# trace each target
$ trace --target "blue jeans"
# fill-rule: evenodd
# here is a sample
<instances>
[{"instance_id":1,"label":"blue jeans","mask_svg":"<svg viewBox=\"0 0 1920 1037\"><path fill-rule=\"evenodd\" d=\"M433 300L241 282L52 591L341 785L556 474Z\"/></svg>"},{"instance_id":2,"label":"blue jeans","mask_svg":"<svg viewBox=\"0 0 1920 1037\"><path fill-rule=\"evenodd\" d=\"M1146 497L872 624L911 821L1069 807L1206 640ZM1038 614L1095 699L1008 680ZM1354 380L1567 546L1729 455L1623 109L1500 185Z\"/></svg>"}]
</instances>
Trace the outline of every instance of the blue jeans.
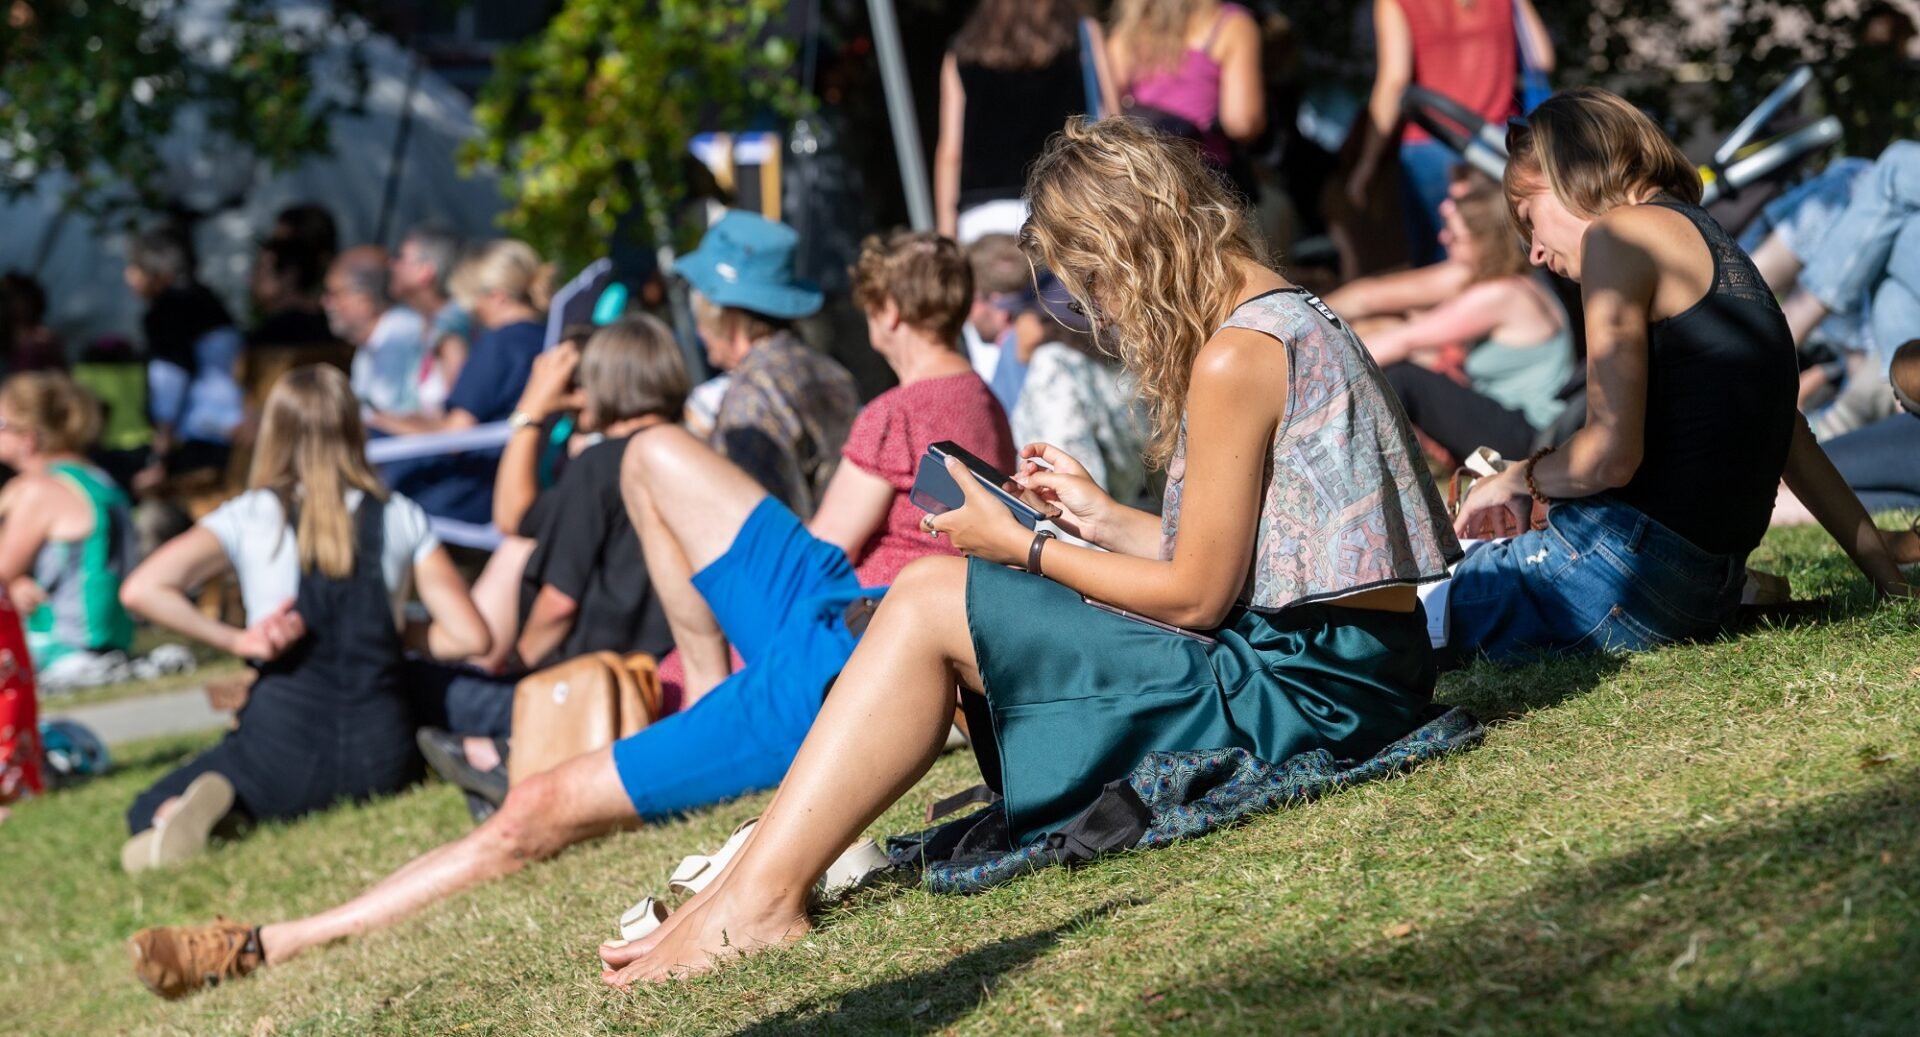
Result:
<instances>
[{"instance_id":1,"label":"blue jeans","mask_svg":"<svg viewBox=\"0 0 1920 1037\"><path fill-rule=\"evenodd\" d=\"M1783 243L1803 265L1815 254L1851 200L1856 183L1874 164L1862 158L1844 158L1833 161L1819 174L1795 186L1767 204L1741 235L1740 246L1751 255L1770 234L1778 233ZM1817 329L1817 337L1833 346L1856 352L1869 352L1865 314L1870 312L1870 299L1863 299L1862 312L1828 317Z\"/></svg>"},{"instance_id":2,"label":"blue jeans","mask_svg":"<svg viewBox=\"0 0 1920 1037\"><path fill-rule=\"evenodd\" d=\"M1557 502L1550 510L1547 528L1487 546L1469 555L1454 571L1450 587L1447 654L1460 661L1482 654L1498 662L1522 661L1550 652L1579 651L1624 652L1645 650L1671 642L1712 636L1734 620L1744 580L1744 559L1707 553L1628 505L1602 496Z\"/></svg>"},{"instance_id":3,"label":"blue jeans","mask_svg":"<svg viewBox=\"0 0 1920 1037\"><path fill-rule=\"evenodd\" d=\"M1828 441L1823 447L1838 471L1869 512L1900 509L1920 509L1920 419L1904 413L1897 413L1874 424Z\"/></svg>"},{"instance_id":4,"label":"blue jeans","mask_svg":"<svg viewBox=\"0 0 1920 1037\"><path fill-rule=\"evenodd\" d=\"M1897 347L1920 332L1920 142L1898 141L1888 147L1854 187L1849 203L1806 260L1798 283L1835 314L1867 313L1869 345L1884 374Z\"/></svg>"},{"instance_id":5,"label":"blue jeans","mask_svg":"<svg viewBox=\"0 0 1920 1037\"><path fill-rule=\"evenodd\" d=\"M1402 197L1403 219L1408 239L1410 266L1418 267L1438 262L1445 257L1437 238L1441 225L1438 208L1447 197L1450 184L1450 169L1462 159L1454 150L1436 140L1402 142L1399 151L1402 170Z\"/></svg>"}]
</instances>

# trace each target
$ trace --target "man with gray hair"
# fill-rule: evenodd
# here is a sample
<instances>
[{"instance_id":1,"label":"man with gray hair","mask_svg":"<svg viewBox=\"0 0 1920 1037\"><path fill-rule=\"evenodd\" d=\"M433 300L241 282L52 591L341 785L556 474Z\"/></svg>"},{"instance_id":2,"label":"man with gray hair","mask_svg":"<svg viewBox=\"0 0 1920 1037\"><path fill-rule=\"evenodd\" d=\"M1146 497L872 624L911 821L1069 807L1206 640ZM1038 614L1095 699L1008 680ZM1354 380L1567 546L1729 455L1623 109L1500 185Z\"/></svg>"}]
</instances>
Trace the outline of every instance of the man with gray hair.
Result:
<instances>
[{"instance_id":1,"label":"man with gray hair","mask_svg":"<svg viewBox=\"0 0 1920 1037\"><path fill-rule=\"evenodd\" d=\"M356 348L350 379L357 398L377 412L407 414L415 413L425 347L425 322L419 314L395 303L391 295L389 258L385 248L369 244L345 250L334 260L327 274L322 302L335 335Z\"/></svg>"},{"instance_id":2,"label":"man with gray hair","mask_svg":"<svg viewBox=\"0 0 1920 1037\"><path fill-rule=\"evenodd\" d=\"M451 298L447 281L461 258L462 244L458 235L443 224L427 223L410 228L391 264L391 292L398 301L426 319L425 356L416 409L424 413L440 413L465 360L471 335L471 316L459 302Z\"/></svg>"}]
</instances>

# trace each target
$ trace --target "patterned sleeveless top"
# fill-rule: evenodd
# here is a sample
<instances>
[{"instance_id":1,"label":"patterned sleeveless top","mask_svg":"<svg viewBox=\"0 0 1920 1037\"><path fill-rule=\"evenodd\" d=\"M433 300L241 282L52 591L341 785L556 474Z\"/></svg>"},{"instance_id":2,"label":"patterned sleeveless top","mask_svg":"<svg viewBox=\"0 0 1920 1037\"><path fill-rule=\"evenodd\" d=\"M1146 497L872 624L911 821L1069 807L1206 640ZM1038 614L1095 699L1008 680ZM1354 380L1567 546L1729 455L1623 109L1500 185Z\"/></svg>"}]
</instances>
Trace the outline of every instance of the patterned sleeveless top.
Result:
<instances>
[{"instance_id":1,"label":"patterned sleeveless top","mask_svg":"<svg viewBox=\"0 0 1920 1037\"><path fill-rule=\"evenodd\" d=\"M1462 553L1408 421L1370 355L1324 303L1303 289L1280 289L1240 304L1222 326L1254 330L1275 338L1289 350L1289 403L1270 450L1251 568L1240 602L1251 609L1268 612L1387 586L1416 584L1441 578ZM1179 523L1185 467L1185 424L1169 467L1163 507L1162 558L1171 558Z\"/></svg>"}]
</instances>

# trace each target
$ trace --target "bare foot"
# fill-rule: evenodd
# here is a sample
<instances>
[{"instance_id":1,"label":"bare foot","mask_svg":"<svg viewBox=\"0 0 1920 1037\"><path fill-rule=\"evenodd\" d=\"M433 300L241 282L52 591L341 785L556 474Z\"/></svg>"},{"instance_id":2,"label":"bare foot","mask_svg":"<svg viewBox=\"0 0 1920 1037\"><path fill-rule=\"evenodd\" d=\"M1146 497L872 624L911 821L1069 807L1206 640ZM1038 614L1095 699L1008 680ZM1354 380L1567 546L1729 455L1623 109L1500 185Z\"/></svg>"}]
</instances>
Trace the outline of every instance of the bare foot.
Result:
<instances>
[{"instance_id":1,"label":"bare foot","mask_svg":"<svg viewBox=\"0 0 1920 1037\"><path fill-rule=\"evenodd\" d=\"M704 904L677 912L660 931L619 951L649 943L648 949L619 969L603 969L601 981L624 990L636 982L659 982L707 971L723 960L789 944L803 938L812 926L803 909L795 912L766 902L748 903L746 896L724 892L718 885L707 891L716 894Z\"/></svg>"}]
</instances>

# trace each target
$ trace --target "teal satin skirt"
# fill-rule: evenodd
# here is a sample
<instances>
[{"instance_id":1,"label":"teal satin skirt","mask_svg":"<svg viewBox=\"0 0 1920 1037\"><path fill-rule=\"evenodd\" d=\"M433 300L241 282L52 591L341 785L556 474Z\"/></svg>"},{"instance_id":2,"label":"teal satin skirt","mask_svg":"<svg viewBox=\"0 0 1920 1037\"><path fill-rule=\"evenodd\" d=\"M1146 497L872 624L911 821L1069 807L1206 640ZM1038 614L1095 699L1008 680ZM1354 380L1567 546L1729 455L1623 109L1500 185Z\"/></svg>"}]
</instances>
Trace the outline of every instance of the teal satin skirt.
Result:
<instances>
[{"instance_id":1,"label":"teal satin skirt","mask_svg":"<svg viewBox=\"0 0 1920 1037\"><path fill-rule=\"evenodd\" d=\"M968 568L967 611L992 729L992 745L978 747L988 782L999 786L1017 842L1024 843L1058 827L1092 802L1104 784L1123 778L1149 752L1239 747L1275 763L1307 750L1326 749L1339 759L1364 759L1419 726L1433 693L1436 669L1424 615L1303 604L1272 614L1236 609L1208 643L1095 609L1060 583L973 559Z\"/></svg>"}]
</instances>

